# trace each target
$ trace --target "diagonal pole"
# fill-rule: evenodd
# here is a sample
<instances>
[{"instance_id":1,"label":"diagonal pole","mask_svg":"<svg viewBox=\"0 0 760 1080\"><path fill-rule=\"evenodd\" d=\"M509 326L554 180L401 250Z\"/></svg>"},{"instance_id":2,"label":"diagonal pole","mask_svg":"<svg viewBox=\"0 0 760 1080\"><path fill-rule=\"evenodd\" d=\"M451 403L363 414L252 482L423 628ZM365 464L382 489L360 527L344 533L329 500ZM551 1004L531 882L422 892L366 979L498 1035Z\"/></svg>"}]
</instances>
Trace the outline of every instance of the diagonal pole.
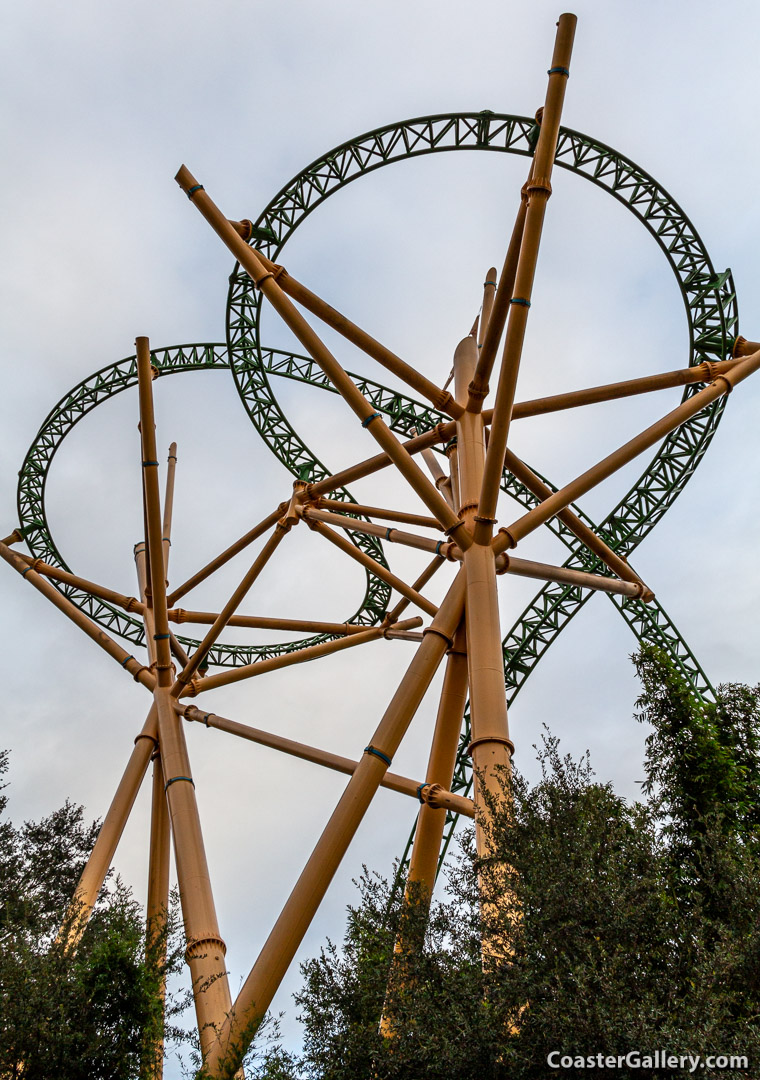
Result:
<instances>
[{"instance_id":1,"label":"diagonal pole","mask_svg":"<svg viewBox=\"0 0 760 1080\"><path fill-rule=\"evenodd\" d=\"M376 411L279 286L273 273L266 269L256 254L243 240L186 167L182 165L175 179L286 323L333 384L351 409L397 467L402 475L449 534L462 533L461 524L451 508ZM462 536L461 547L471 542L469 536Z\"/></svg>"},{"instance_id":2,"label":"diagonal pole","mask_svg":"<svg viewBox=\"0 0 760 1080\"><path fill-rule=\"evenodd\" d=\"M240 1062L303 938L352 839L355 834L406 731L425 694L461 620L464 598L464 576L460 570L442 603L361 759L243 987L207 1061L209 1075L220 1080L232 1075Z\"/></svg>"}]
</instances>

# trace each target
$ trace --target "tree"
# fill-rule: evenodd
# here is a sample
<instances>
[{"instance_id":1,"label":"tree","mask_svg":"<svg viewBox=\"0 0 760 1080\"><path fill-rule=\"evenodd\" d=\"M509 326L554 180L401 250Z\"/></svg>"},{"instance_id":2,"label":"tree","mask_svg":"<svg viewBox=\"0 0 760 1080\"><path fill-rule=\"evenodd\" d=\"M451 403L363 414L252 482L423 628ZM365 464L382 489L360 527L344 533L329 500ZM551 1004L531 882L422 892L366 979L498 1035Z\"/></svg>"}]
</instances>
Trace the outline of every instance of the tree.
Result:
<instances>
[{"instance_id":1,"label":"tree","mask_svg":"<svg viewBox=\"0 0 760 1080\"><path fill-rule=\"evenodd\" d=\"M578 763L560 755L557 741L547 734L539 753L543 778L533 787L516 772L493 816L490 859L477 862L472 832L467 834L444 901L434 904L420 951L404 959L402 984L392 995L393 1037L383 1039L378 1029L399 921L425 917L422 908L406 908L385 881L364 872L358 905L350 910L342 948L328 942L320 956L303 964L304 986L297 998L306 1032L302 1057L279 1075L324 1080L455 1077L459 1080L545 1080L550 1051L572 1055L645 1053L664 1048L678 1053L747 1055L751 1066L760 1062L760 927L757 916L760 887L759 693L742 686L722 687L714 706L695 700L661 653L645 649L635 658L643 686L638 716L654 726L647 743L645 798L631 805L593 777L587 756ZM480 944L482 934L502 944L501 962L482 963ZM720 1074L701 1067L702 1077Z\"/></svg>"},{"instance_id":2,"label":"tree","mask_svg":"<svg viewBox=\"0 0 760 1080\"><path fill-rule=\"evenodd\" d=\"M6 818L7 796L0 793L0 1077L30 1080L107 1080L137 1078L146 1065L144 1048L161 1029L162 1019L157 990L163 971L145 960L144 918L129 889L117 878L106 883L81 942L74 955L67 955L56 939L61 922L97 833L97 823L86 825L81 808L68 803L44 819L16 827ZM179 957L176 940L169 951L168 966L176 966ZM7 771L7 754L0 754L0 777Z\"/></svg>"}]
</instances>

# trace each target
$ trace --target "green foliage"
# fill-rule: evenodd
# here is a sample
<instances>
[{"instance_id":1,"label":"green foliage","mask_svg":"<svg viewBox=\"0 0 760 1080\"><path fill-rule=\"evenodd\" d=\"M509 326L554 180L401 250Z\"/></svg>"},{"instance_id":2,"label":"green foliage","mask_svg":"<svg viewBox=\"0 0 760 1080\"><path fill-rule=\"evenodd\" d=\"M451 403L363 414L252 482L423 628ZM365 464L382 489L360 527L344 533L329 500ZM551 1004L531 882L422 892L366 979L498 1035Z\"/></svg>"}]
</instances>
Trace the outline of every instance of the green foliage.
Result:
<instances>
[{"instance_id":1,"label":"green foliage","mask_svg":"<svg viewBox=\"0 0 760 1080\"><path fill-rule=\"evenodd\" d=\"M28 822L17 828L6 818L0 818L0 1076L39 1080L127 1080L140 1076L146 1048L163 1029L158 990L163 975L178 962L177 948L172 945L166 965L145 962L144 919L128 888L117 879L104 888L76 952L69 956L56 940L60 924L97 833L97 824L86 825L81 808L68 803L39 822ZM7 769L7 754L0 755L0 776ZM5 794L0 797L0 815L8 808ZM170 915L169 926L176 931L176 920Z\"/></svg>"},{"instance_id":2,"label":"green foliage","mask_svg":"<svg viewBox=\"0 0 760 1080\"><path fill-rule=\"evenodd\" d=\"M647 743L645 800L630 805L607 785L595 783L587 757L578 762L560 755L556 739L547 736L539 753L543 776L534 786L515 773L494 813L489 860L476 859L472 831L466 834L458 864L449 877L447 898L433 905L426 928L424 903L404 907L382 879L364 874L359 905L350 910L342 947L330 943L303 967L304 986L297 998L306 1032L302 1057L285 1072L259 1075L304 1080L421 1080L451 1076L461 1080L546 1080L548 1053L579 1054L645 1052L665 1047L683 1054L747 1054L751 1065L760 1061L760 928L756 910L760 886L760 763L758 759L758 692L737 685L723 688L714 706L693 700L662 656L647 650L635 658L643 686L638 715L654 726ZM400 926L405 940L423 943L392 958ZM381 1035L379 1022L384 1010L392 1028Z\"/></svg>"}]
</instances>

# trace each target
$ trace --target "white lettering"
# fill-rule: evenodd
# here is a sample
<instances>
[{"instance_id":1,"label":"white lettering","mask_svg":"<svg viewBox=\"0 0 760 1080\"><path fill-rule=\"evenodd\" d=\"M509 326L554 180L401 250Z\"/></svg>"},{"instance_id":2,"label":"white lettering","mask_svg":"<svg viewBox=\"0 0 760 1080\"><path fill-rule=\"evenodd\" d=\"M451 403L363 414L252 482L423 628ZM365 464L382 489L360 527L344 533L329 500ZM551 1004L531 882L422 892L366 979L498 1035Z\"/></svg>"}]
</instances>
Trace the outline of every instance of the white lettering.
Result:
<instances>
[{"instance_id":1,"label":"white lettering","mask_svg":"<svg viewBox=\"0 0 760 1080\"><path fill-rule=\"evenodd\" d=\"M559 1057L559 1053L557 1051L553 1051L548 1055L547 1060L547 1064L550 1068L554 1069L558 1069L560 1065L558 1061L554 1061L551 1059L556 1059Z\"/></svg>"}]
</instances>

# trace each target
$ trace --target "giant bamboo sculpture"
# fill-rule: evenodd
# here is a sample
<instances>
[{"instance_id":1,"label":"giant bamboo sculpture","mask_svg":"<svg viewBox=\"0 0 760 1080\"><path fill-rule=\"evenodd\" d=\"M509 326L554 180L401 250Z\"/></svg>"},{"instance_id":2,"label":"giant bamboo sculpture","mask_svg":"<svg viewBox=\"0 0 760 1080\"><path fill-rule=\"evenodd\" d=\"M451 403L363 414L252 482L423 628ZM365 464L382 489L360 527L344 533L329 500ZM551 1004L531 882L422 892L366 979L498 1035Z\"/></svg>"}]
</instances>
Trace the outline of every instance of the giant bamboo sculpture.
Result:
<instances>
[{"instance_id":1,"label":"giant bamboo sculpture","mask_svg":"<svg viewBox=\"0 0 760 1080\"><path fill-rule=\"evenodd\" d=\"M65 929L67 947L76 948L149 765L154 763L147 918L155 931L167 905L170 845L174 850L201 1046L209 1077L236 1075L243 1056L379 786L410 796L422 804L404 867L410 881L429 894L456 815L467 814L483 827L501 772L509 770L513 751L506 707L546 648L592 592L606 592L638 634L665 647L696 693L710 693L709 682L627 557L682 488L707 447L729 392L760 366L760 347L736 337L736 304L729 272L717 276L692 225L651 178L609 148L560 127L576 19L560 16L544 105L535 121L487 112L426 117L381 129L332 151L284 189L256 222L230 220L185 165L176 176L179 185L237 260L228 305L228 350L212 345L151 351L147 338L137 338L137 356L95 373L53 409L26 458L19 489L20 526L0 544L0 555L148 690L147 715L74 898L76 917ZM461 149L518 153L529 159L528 181L515 198L516 218L501 272L487 271L479 320L454 349L453 392L436 384L320 298L273 260L308 210L358 174L415 154ZM531 401L516 401L516 387L554 164L588 177L627 204L657 238L681 285L693 342L690 363L666 372ZM236 1000L230 994L184 729L193 721L348 774L347 786ZM230 367L253 424L296 477L280 504L187 581L169 591L167 581L177 448L172 444L162 502L153 403L153 380L173 372ZM85 579L65 566L52 541L44 513L44 478L53 453L74 422L102 399L137 383L145 530L136 546L137 595L129 597ZM341 757L192 705L196 694L380 639L412 642L413 658L359 756ZM533 416L684 385L682 404L558 490L515 455L509 445L512 424ZM366 569L368 590L358 614L345 622L264 618L242 613L249 594L265 588L269 561L283 556L294 528L312 530L314 547L328 542ZM269 380L283 374L338 393L366 433L367 458L332 474L308 451L279 409ZM410 778L391 773L391 761L438 668L446 662L426 776ZM430 403L425 405L345 371L299 308L344 336ZM627 497L598 528L573 503L604 479L658 442L660 450ZM258 539L264 541L239 584L215 613L179 608L176 603ZM354 501L345 486L386 468L395 469L424 506L373 507ZM510 573L545 582L535 601L502 641L497 590L508 587ZM259 308L265 300L302 343L307 358L264 348L259 337ZM511 554L542 524L551 527L571 550L564 567ZM300 637L281 646L227 646L219 640L227 626L287 630ZM387 564L382 541L428 552L430 561L415 582L404 581ZM439 606L424 593L432 575L447 568L451 580ZM522 503L526 513L500 524L500 490ZM186 623L205 629L200 641L177 637L173 628ZM140 660L112 636L146 649ZM12 549L25 538L30 556Z\"/></svg>"}]
</instances>

